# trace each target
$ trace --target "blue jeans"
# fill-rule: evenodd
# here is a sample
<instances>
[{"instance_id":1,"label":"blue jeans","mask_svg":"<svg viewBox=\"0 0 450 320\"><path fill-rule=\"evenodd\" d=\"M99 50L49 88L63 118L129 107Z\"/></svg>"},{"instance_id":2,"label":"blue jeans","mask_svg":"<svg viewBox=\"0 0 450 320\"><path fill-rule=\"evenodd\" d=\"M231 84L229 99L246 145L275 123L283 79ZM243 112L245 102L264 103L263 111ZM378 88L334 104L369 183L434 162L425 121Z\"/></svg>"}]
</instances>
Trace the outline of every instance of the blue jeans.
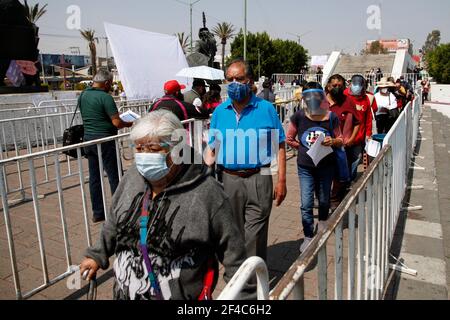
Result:
<instances>
[{"instance_id":1,"label":"blue jeans","mask_svg":"<svg viewBox=\"0 0 450 320\"><path fill-rule=\"evenodd\" d=\"M334 175L334 166L329 166L317 168L310 168L298 166L298 174L300 182L301 196L301 207L302 221L305 237L313 238L314 234L314 218L313 214L314 196L315 190L317 194L319 202L319 221L326 221L329 215L330 203L331 187Z\"/></svg>"},{"instance_id":2,"label":"blue jeans","mask_svg":"<svg viewBox=\"0 0 450 320\"><path fill-rule=\"evenodd\" d=\"M93 145L94 146L85 147L85 152L88 159L89 169L89 184L91 201L93 216L97 218L105 218L105 213L103 203L103 199L101 187L102 172L100 174L98 157L97 146ZM103 167L107 174L112 195L115 192L119 183L119 177L116 154L116 148L115 141L110 141L101 145ZM106 134L85 134L84 139L85 142L104 138L110 136Z\"/></svg>"},{"instance_id":3,"label":"blue jeans","mask_svg":"<svg viewBox=\"0 0 450 320\"><path fill-rule=\"evenodd\" d=\"M354 145L348 148L346 148L347 159L350 171L351 177L351 181L355 180L357 176L357 171L358 167L361 162L362 158L362 152L364 149L362 144L357 144L359 145Z\"/></svg>"}]
</instances>

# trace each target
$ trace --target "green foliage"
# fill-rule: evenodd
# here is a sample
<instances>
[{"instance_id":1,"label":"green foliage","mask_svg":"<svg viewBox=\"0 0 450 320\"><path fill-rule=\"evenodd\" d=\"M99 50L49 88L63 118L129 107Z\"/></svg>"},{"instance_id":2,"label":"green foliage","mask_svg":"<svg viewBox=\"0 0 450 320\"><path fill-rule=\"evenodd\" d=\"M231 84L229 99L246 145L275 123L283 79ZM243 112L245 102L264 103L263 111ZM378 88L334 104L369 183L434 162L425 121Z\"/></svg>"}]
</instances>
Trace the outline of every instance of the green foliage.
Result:
<instances>
[{"instance_id":1,"label":"green foliage","mask_svg":"<svg viewBox=\"0 0 450 320\"><path fill-rule=\"evenodd\" d=\"M258 50L261 58L261 75L270 77L273 73L298 73L307 64L308 58L307 51L300 45L294 41L277 39L272 40L267 32L257 33L247 33L247 60L252 67L256 75L258 74ZM242 29L231 44L231 55L230 59L235 59L243 56L243 33Z\"/></svg>"},{"instance_id":2,"label":"green foliage","mask_svg":"<svg viewBox=\"0 0 450 320\"><path fill-rule=\"evenodd\" d=\"M439 30L433 30L432 32L428 34L426 41L422 49L423 54L425 55L429 52L433 51L434 50L439 46L441 37L441 34Z\"/></svg>"},{"instance_id":3,"label":"green foliage","mask_svg":"<svg viewBox=\"0 0 450 320\"><path fill-rule=\"evenodd\" d=\"M426 59L428 66L428 71L431 76L439 83L446 84L450 84L450 43L446 44L442 44L432 51L428 52Z\"/></svg>"},{"instance_id":4,"label":"green foliage","mask_svg":"<svg viewBox=\"0 0 450 320\"><path fill-rule=\"evenodd\" d=\"M185 55L186 53L190 43L190 37L189 35L185 35L185 32L180 32L182 33L176 33L175 36L177 36L179 41L181 47Z\"/></svg>"},{"instance_id":5,"label":"green foliage","mask_svg":"<svg viewBox=\"0 0 450 320\"><path fill-rule=\"evenodd\" d=\"M233 25L231 23L223 22L218 24L213 28L212 32L221 40L222 48L222 69L225 70L225 47L227 43L227 41L231 39L234 35L235 30Z\"/></svg>"},{"instance_id":6,"label":"green foliage","mask_svg":"<svg viewBox=\"0 0 450 320\"><path fill-rule=\"evenodd\" d=\"M46 9L47 5L46 3L42 8L39 8L39 4L38 3L33 6L29 6L27 2L27 0L24 0L23 6L25 11L26 16L29 21L34 24L46 13Z\"/></svg>"}]
</instances>

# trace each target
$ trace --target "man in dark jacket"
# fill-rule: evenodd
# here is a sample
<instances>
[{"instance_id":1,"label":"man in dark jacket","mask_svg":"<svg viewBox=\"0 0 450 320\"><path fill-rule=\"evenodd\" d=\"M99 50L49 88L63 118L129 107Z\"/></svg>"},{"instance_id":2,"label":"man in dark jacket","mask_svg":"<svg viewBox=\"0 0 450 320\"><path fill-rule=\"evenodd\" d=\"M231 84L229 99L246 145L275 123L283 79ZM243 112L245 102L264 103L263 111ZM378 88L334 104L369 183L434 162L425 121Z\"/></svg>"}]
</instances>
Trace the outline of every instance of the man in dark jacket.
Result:
<instances>
[{"instance_id":1,"label":"man in dark jacket","mask_svg":"<svg viewBox=\"0 0 450 320\"><path fill-rule=\"evenodd\" d=\"M206 93L206 86L205 80L201 79L194 79L192 87L192 90L188 91L184 93L184 101L188 103L190 103L197 107L201 107L202 106L202 102Z\"/></svg>"},{"instance_id":2,"label":"man in dark jacket","mask_svg":"<svg viewBox=\"0 0 450 320\"><path fill-rule=\"evenodd\" d=\"M207 119L209 116L207 111L201 107L196 107L190 103L184 102L183 94L180 92L187 87L180 84L175 80L170 80L164 84L164 90L165 94L162 98L158 100L150 107L150 111L163 110L167 110L172 112L182 121L190 119Z\"/></svg>"}]
</instances>

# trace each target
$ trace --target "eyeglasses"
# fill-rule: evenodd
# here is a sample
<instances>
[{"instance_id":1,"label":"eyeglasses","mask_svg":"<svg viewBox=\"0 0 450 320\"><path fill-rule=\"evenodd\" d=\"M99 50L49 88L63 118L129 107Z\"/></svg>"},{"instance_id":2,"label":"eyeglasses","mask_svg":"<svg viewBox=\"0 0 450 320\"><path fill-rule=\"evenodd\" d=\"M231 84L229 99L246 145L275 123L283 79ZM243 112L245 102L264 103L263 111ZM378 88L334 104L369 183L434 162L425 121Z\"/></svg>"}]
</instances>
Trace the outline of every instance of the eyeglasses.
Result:
<instances>
[{"instance_id":1,"label":"eyeglasses","mask_svg":"<svg viewBox=\"0 0 450 320\"><path fill-rule=\"evenodd\" d=\"M162 151L167 151L163 149L167 149L171 146L167 143L147 143L145 144L132 144L130 147L135 148L136 152L141 153L158 153Z\"/></svg>"},{"instance_id":2,"label":"eyeglasses","mask_svg":"<svg viewBox=\"0 0 450 320\"><path fill-rule=\"evenodd\" d=\"M245 76L241 77L227 77L226 80L228 83L234 82L234 81L242 83L246 81L247 79L247 77Z\"/></svg>"}]
</instances>

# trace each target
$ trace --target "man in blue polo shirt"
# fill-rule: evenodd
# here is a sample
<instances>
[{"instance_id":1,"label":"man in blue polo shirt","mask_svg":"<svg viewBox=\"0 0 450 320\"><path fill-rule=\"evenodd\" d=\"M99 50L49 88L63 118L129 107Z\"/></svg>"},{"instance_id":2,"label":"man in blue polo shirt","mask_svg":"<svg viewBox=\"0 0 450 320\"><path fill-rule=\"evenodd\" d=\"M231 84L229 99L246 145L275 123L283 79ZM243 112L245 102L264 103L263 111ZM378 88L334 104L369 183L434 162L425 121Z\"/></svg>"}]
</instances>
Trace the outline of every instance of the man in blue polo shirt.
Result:
<instances>
[{"instance_id":1,"label":"man in blue polo shirt","mask_svg":"<svg viewBox=\"0 0 450 320\"><path fill-rule=\"evenodd\" d=\"M227 68L226 79L228 83L228 91L229 99L217 107L211 119L209 147L206 156L205 161L209 166L216 162L223 173L222 180L224 188L231 201L235 220L239 229L245 236L247 256L258 256L266 260L269 219L273 200L277 201L276 206L280 206L286 195L286 161L285 134L275 109L271 103L255 96L251 91L251 85L253 77L250 66L243 60L238 59L231 62ZM271 163L276 159L278 166L278 179L274 189L271 171Z\"/></svg>"}]
</instances>

